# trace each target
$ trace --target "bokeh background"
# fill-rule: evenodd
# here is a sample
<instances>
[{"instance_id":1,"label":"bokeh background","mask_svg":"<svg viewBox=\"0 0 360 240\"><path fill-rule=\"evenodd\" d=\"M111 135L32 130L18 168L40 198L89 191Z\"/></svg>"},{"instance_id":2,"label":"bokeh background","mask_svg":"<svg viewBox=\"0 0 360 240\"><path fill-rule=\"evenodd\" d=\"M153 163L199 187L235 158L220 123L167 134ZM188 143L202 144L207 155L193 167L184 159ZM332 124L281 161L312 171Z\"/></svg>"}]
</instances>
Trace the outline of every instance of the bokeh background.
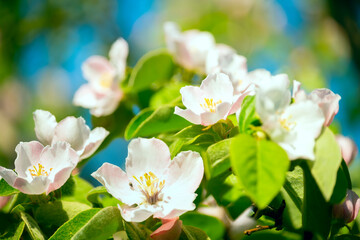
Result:
<instances>
[{"instance_id":1,"label":"bokeh background","mask_svg":"<svg viewBox=\"0 0 360 240\"><path fill-rule=\"evenodd\" d=\"M82 116L91 124L88 110L75 107L71 103L75 91L85 82L81 70L81 64L91 55L107 55L111 44L119 37L123 37L129 42L130 50L128 65L133 66L141 56L150 50L164 47L163 22L168 21L175 21L185 30L195 28L211 32L219 43L225 43L235 48L238 53L248 58L248 69L265 68L274 73L286 72L292 79L300 80L308 91L321 87L327 87L341 95L340 110L333 124L335 130L353 138L360 147L360 77L360 2L355 0L199 0L137 0L47 0L0 0L0 165L11 166L16 156L14 150L19 141L28 141L36 139L32 114L35 109L49 110L60 120L69 115ZM122 166L127 153L127 142L122 139L117 139L87 163L81 171L81 176L96 184L89 174L106 161ZM358 158L350 168L355 187L360 187L360 162Z\"/></svg>"}]
</instances>

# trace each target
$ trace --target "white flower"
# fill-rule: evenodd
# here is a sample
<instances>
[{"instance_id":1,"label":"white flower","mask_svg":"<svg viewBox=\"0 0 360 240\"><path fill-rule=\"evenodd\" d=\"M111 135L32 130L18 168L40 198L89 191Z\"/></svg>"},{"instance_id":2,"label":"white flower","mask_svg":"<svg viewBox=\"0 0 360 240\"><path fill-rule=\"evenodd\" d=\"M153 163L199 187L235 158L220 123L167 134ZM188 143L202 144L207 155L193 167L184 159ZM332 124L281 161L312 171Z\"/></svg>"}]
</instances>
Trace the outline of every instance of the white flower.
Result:
<instances>
[{"instance_id":1,"label":"white flower","mask_svg":"<svg viewBox=\"0 0 360 240\"><path fill-rule=\"evenodd\" d=\"M114 112L118 105L123 95L118 82L125 77L126 61L128 53L128 43L123 39L121 38L114 42L109 53L110 61L101 56L91 56L83 63L82 68L84 77L89 83L81 86L75 94L73 101L74 105L75 105L90 109L91 114L98 117L108 115Z\"/></svg>"},{"instance_id":2,"label":"white flower","mask_svg":"<svg viewBox=\"0 0 360 240\"><path fill-rule=\"evenodd\" d=\"M226 45L222 44L218 44L214 49L210 50L207 57L206 66L206 74L216 73L220 72L228 75L233 85L234 90L234 94L240 94L247 90L251 84L250 78L247 77L248 72L247 71L247 61L245 57L236 54L235 50Z\"/></svg>"},{"instance_id":3,"label":"white flower","mask_svg":"<svg viewBox=\"0 0 360 240\"><path fill-rule=\"evenodd\" d=\"M185 68L191 71L197 71L201 73L205 73L205 65L208 52L215 47L215 42L214 38L211 33L207 32L203 32L196 30L189 30L181 33L179 27L175 23L171 22L166 22L164 25L165 36L166 44L168 49L174 56L176 62Z\"/></svg>"},{"instance_id":4,"label":"white flower","mask_svg":"<svg viewBox=\"0 0 360 240\"><path fill-rule=\"evenodd\" d=\"M256 110L263 124L262 126L264 130L274 142L278 143L287 153L291 160L302 158L313 160L315 159L314 150L315 140L320 134L324 120L323 114L317 104L316 104L310 100L305 100L300 102L296 102L290 105L290 91L288 90L289 82L287 78L283 77L279 77L270 81L262 81L262 82L257 91L256 98Z\"/></svg>"},{"instance_id":5,"label":"white flower","mask_svg":"<svg viewBox=\"0 0 360 240\"><path fill-rule=\"evenodd\" d=\"M50 145L55 143L59 141L63 141L68 142L75 151L76 151L80 158L80 160L87 158L93 154L97 149L109 133L108 131L101 127L98 127L90 131L89 127L86 125L85 120L81 117L77 118L73 117L68 117L57 123L55 117L50 112L42 110L36 110L33 114L35 125L35 131L36 135L40 142L46 145Z\"/></svg>"},{"instance_id":6,"label":"white flower","mask_svg":"<svg viewBox=\"0 0 360 240\"><path fill-rule=\"evenodd\" d=\"M242 101L246 95L246 93L239 95L233 95L233 88L228 76L222 73L209 74L202 82L200 87L192 86L186 86L181 88L180 92L182 96L183 105L188 109L185 110L175 107L175 114L176 114L195 124L200 124L206 126L214 124L222 119L226 119L228 115L235 113L241 106Z\"/></svg>"},{"instance_id":7,"label":"white flower","mask_svg":"<svg viewBox=\"0 0 360 240\"><path fill-rule=\"evenodd\" d=\"M171 160L168 146L160 140L154 138L148 139L139 138L131 141L128 148L128 156L126 159L126 172L114 165L105 162L92 176L104 185L109 193L125 204L120 207L122 216L126 221L139 222L143 221L152 215L156 218L167 219L171 219L176 217L187 211L193 210L195 206L193 202L196 196L195 191L198 187L203 177L204 169L202 158L197 152L188 151L179 153L173 160Z\"/></svg>"},{"instance_id":8,"label":"white flower","mask_svg":"<svg viewBox=\"0 0 360 240\"><path fill-rule=\"evenodd\" d=\"M309 99L318 105L321 109L325 117L324 126L329 126L333 120L334 116L338 113L339 109L339 102L341 98L340 95L334 93L330 90L325 88L317 89L313 91L308 95L306 94L304 90L300 89L301 85L301 83L297 81L294 81L293 86L293 97L297 102Z\"/></svg>"},{"instance_id":9,"label":"white flower","mask_svg":"<svg viewBox=\"0 0 360 240\"><path fill-rule=\"evenodd\" d=\"M68 143L64 142L58 142L50 146L43 147L43 145L35 140L31 142L20 142L17 146L15 150L17 154L17 158L15 160L15 171L1 167L0 168L0 176L3 177L8 184L26 194L38 195L44 193L48 194L53 191L61 187L67 180L78 162L78 156Z\"/></svg>"}]
</instances>

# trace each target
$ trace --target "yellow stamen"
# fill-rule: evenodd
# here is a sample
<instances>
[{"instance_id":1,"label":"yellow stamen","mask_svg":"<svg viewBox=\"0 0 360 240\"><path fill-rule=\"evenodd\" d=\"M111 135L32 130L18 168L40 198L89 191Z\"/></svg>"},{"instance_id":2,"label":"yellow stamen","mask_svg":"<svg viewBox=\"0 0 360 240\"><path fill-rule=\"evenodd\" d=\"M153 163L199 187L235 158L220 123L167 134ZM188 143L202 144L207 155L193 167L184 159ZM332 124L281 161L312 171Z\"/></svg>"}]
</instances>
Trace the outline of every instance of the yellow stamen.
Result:
<instances>
[{"instance_id":1,"label":"yellow stamen","mask_svg":"<svg viewBox=\"0 0 360 240\"><path fill-rule=\"evenodd\" d=\"M292 122L289 120L293 117L291 115L286 118L280 118L279 121L280 124L285 130L290 131L296 124L296 122Z\"/></svg>"},{"instance_id":2,"label":"yellow stamen","mask_svg":"<svg viewBox=\"0 0 360 240\"><path fill-rule=\"evenodd\" d=\"M159 199L159 194L163 188L166 180L160 181L155 174L150 171L151 172L146 173L142 176L140 176L140 179L134 176L133 177L137 182L138 183L138 187L143 194L144 194L146 198L148 203L153 204L155 204Z\"/></svg>"},{"instance_id":3,"label":"yellow stamen","mask_svg":"<svg viewBox=\"0 0 360 240\"><path fill-rule=\"evenodd\" d=\"M220 104L221 102L222 104L222 100L220 100L216 102L211 98L204 98L204 104L200 104L200 105L205 111L212 112L216 112L216 105Z\"/></svg>"},{"instance_id":4,"label":"yellow stamen","mask_svg":"<svg viewBox=\"0 0 360 240\"><path fill-rule=\"evenodd\" d=\"M38 169L35 164L34 166L33 164L33 169L28 169L31 175L31 176L35 177L40 176L48 176L50 171L51 172L53 168L50 168L49 172L46 171L43 165L39 163L38 164Z\"/></svg>"},{"instance_id":5,"label":"yellow stamen","mask_svg":"<svg viewBox=\"0 0 360 240\"><path fill-rule=\"evenodd\" d=\"M110 72L106 72L102 74L100 80L100 85L104 88L110 88L112 86L113 80L113 76Z\"/></svg>"}]
</instances>

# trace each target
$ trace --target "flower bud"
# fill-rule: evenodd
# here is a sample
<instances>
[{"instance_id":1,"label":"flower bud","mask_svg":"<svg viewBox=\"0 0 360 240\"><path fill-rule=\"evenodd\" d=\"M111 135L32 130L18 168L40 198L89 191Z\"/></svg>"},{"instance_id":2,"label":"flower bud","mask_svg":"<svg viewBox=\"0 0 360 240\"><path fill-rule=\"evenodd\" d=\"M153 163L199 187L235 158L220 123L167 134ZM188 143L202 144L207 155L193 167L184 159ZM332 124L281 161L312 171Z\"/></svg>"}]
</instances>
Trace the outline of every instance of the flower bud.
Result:
<instances>
[{"instance_id":1,"label":"flower bud","mask_svg":"<svg viewBox=\"0 0 360 240\"><path fill-rule=\"evenodd\" d=\"M182 221L177 217L178 218L168 219L162 219L162 226L161 226L150 235L151 238L156 240L179 239L181 232L182 225Z\"/></svg>"},{"instance_id":2,"label":"flower bud","mask_svg":"<svg viewBox=\"0 0 360 240\"><path fill-rule=\"evenodd\" d=\"M339 145L341 149L342 156L348 167L355 158L358 152L358 149L355 142L351 139L347 137L341 135L337 135L336 138L336 140Z\"/></svg>"},{"instance_id":3,"label":"flower bud","mask_svg":"<svg viewBox=\"0 0 360 240\"><path fill-rule=\"evenodd\" d=\"M333 208L333 215L335 218L342 219L347 223L348 223L354 220L357 216L359 211L360 205L360 200L357 194L351 190L347 190L347 195L345 200L343 203L334 205Z\"/></svg>"}]
</instances>

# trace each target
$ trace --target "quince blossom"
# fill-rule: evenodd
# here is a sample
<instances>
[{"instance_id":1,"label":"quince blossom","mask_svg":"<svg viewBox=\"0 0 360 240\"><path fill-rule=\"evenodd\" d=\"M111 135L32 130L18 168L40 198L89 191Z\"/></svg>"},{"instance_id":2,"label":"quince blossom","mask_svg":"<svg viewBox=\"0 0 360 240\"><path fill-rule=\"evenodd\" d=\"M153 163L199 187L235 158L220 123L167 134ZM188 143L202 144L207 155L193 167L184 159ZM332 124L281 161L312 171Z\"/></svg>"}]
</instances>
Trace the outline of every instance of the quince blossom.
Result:
<instances>
[{"instance_id":1,"label":"quince blossom","mask_svg":"<svg viewBox=\"0 0 360 240\"><path fill-rule=\"evenodd\" d=\"M140 222L145 220L152 215L156 218L167 219L171 219L195 208L193 202L196 197L195 191L198 187L202 179L204 171L203 161L199 153L190 151L181 152L171 160L168 146L163 141L154 138L150 139L137 138L130 142L128 148L128 155L126 159L126 172L117 166L105 162L97 171L91 174L96 179L105 186L109 193L125 204L120 207L122 217L127 221Z\"/></svg>"},{"instance_id":2,"label":"quince blossom","mask_svg":"<svg viewBox=\"0 0 360 240\"><path fill-rule=\"evenodd\" d=\"M86 125L85 121L82 117L76 118L72 116L66 118L57 123L54 115L47 111L41 110L36 110L33 114L35 125L35 131L36 135L40 142L46 145L50 145L55 143L59 141L63 141L68 142L75 151L76 151L80 158L80 160L87 158L93 154L98 148L103 141L109 133L108 131L101 127L98 127L90 131L89 127Z\"/></svg>"},{"instance_id":3,"label":"quince blossom","mask_svg":"<svg viewBox=\"0 0 360 240\"><path fill-rule=\"evenodd\" d=\"M222 73L215 73L207 76L201 83L200 87L192 86L186 86L180 89L180 92L182 96L182 102L187 109L183 110L175 106L175 114L176 114L195 124L200 124L206 126L212 125L222 119L226 119L228 115L235 113L241 106L243 100L247 93L234 96L232 84L228 76Z\"/></svg>"},{"instance_id":4,"label":"quince blossom","mask_svg":"<svg viewBox=\"0 0 360 240\"><path fill-rule=\"evenodd\" d=\"M292 160L302 158L313 160L315 159L314 150L315 140L321 132L324 121L324 117L321 110L317 104L310 100L306 100L294 103L290 105L291 97L288 87L289 85L289 81L286 75L279 75L271 81L262 81L257 90L256 99L256 110L263 124L262 127L272 140L279 144L287 153L291 161Z\"/></svg>"},{"instance_id":5,"label":"quince blossom","mask_svg":"<svg viewBox=\"0 0 360 240\"><path fill-rule=\"evenodd\" d=\"M42 144L36 141L30 142L20 142L16 147L17 158L15 160L15 171L0 166L0 175L8 184L26 194L37 195L45 193L47 194L61 187L67 180L69 178L72 171L77 165L79 158L75 151L71 148L69 144L65 142L57 142L51 146L44 147Z\"/></svg>"},{"instance_id":6,"label":"quince blossom","mask_svg":"<svg viewBox=\"0 0 360 240\"><path fill-rule=\"evenodd\" d=\"M109 52L110 61L101 56L91 56L82 64L82 69L84 77L89 83L81 86L75 94L73 101L74 105L75 105L90 109L91 114L97 117L109 115L115 111L123 95L118 82L125 77L126 63L126 59L128 55L128 44L124 39L120 38L113 43Z\"/></svg>"},{"instance_id":7,"label":"quince blossom","mask_svg":"<svg viewBox=\"0 0 360 240\"><path fill-rule=\"evenodd\" d=\"M251 84L250 78L246 76L248 75L247 68L247 59L244 57L236 54L235 50L228 46L223 44L218 44L215 48L209 51L206 62L206 74L216 73L220 73L218 72L224 73L228 75L233 85L234 90L234 94L240 94L247 90Z\"/></svg>"},{"instance_id":8,"label":"quince blossom","mask_svg":"<svg viewBox=\"0 0 360 240\"><path fill-rule=\"evenodd\" d=\"M347 165L349 166L355 158L358 153L358 149L355 142L354 142L351 138L340 135L336 135L336 140L339 145L341 149L342 156Z\"/></svg>"},{"instance_id":9,"label":"quince blossom","mask_svg":"<svg viewBox=\"0 0 360 240\"><path fill-rule=\"evenodd\" d=\"M357 217L360 207L360 199L356 193L351 190L347 189L347 195L343 203L334 205L333 208L333 216L339 219L343 219L346 223L352 222Z\"/></svg>"},{"instance_id":10,"label":"quince blossom","mask_svg":"<svg viewBox=\"0 0 360 240\"><path fill-rule=\"evenodd\" d=\"M304 90L300 89L301 85L298 81L294 81L293 86L293 98L297 101L302 101L308 99L312 101L317 104L321 109L324 115L325 119L324 126L329 126L333 120L334 116L338 113L339 109L339 102L341 98L339 95L334 93L330 90L325 88L317 89L313 91L308 95L306 94Z\"/></svg>"},{"instance_id":11,"label":"quince blossom","mask_svg":"<svg viewBox=\"0 0 360 240\"><path fill-rule=\"evenodd\" d=\"M188 70L192 71L196 71L201 73L205 73L205 67L207 56L209 51L215 47L215 40L211 33L207 32L203 32L198 30L189 30L181 33L178 25L172 22L166 22L164 25L165 39L168 50L172 53L174 57L176 62Z\"/></svg>"}]
</instances>

